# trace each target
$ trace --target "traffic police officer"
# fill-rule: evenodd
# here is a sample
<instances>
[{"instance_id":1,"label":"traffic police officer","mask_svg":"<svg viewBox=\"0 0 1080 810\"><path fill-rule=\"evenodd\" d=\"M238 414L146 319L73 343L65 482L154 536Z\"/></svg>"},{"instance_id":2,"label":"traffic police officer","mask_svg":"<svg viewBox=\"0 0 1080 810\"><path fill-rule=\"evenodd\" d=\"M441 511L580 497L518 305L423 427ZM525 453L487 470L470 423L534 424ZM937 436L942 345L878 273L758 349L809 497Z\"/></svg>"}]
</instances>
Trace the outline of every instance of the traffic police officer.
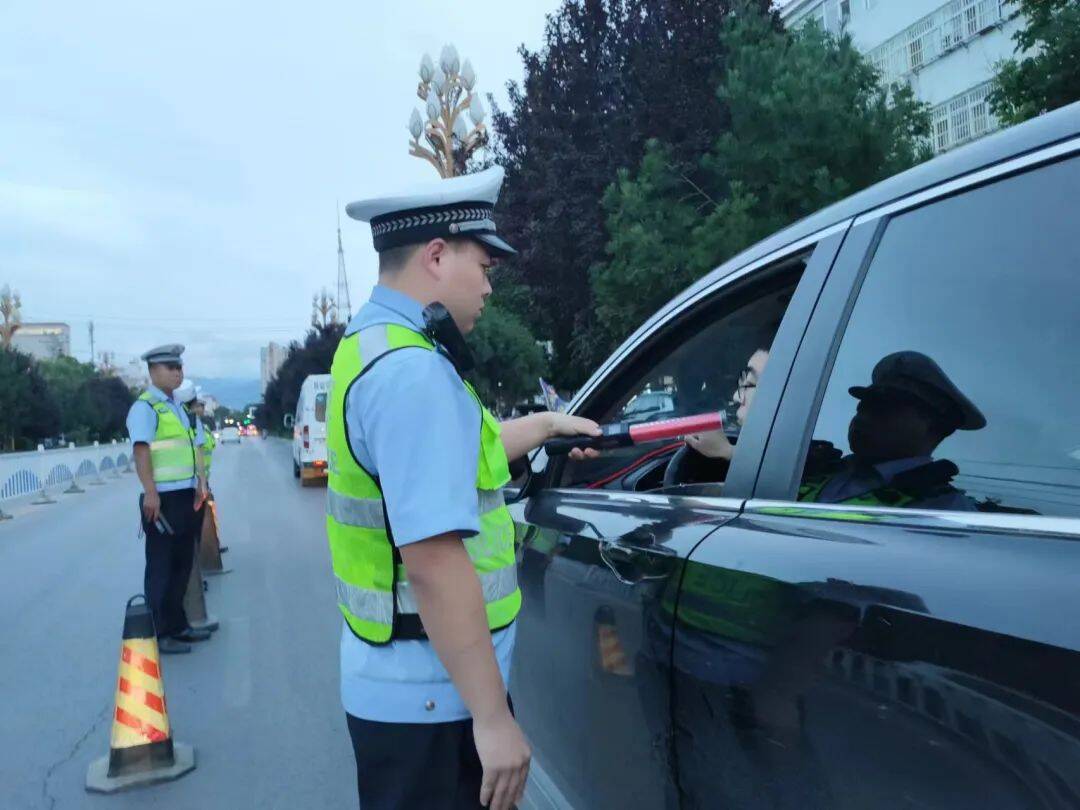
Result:
<instances>
[{"instance_id":1,"label":"traffic police officer","mask_svg":"<svg viewBox=\"0 0 1080 810\"><path fill-rule=\"evenodd\" d=\"M461 333L471 332L491 291L487 274L497 259L515 252L496 233L493 210L504 174L500 167L492 169L350 204L348 215L371 224L375 249L379 254L379 285L349 325L334 357L328 421L329 477L327 527L340 610L345 618L341 641L341 694L356 757L360 804L366 810L389 808L507 808L522 798L531 752L509 709L506 687L521 596L517 586L513 523L500 495L509 478L508 463L558 435L599 434L596 423L563 414L535 414L499 425L454 365L464 363L452 340L438 339L425 320L425 307L440 301Z\"/></svg>"},{"instance_id":2,"label":"traffic police officer","mask_svg":"<svg viewBox=\"0 0 1080 810\"><path fill-rule=\"evenodd\" d=\"M145 592L152 610L161 654L190 652L189 642L206 640L210 633L189 627L183 608L183 598L193 562L195 535L201 523L201 509L206 496L206 486L200 447L204 440L201 424L192 427L187 413L174 394L183 381L182 344L169 344L154 348L141 356L148 366L151 385L131 406L127 419L127 429L132 442L137 474L144 490L139 500L146 543Z\"/></svg>"}]
</instances>

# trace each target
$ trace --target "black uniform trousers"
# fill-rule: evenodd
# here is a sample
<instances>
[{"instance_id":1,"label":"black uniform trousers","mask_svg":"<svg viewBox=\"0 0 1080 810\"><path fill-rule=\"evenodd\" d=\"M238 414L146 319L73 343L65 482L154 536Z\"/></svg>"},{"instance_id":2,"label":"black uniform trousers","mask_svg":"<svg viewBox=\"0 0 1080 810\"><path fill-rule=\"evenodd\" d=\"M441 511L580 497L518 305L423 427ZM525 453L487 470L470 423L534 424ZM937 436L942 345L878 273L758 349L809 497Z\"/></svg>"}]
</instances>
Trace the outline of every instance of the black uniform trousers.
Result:
<instances>
[{"instance_id":1,"label":"black uniform trousers","mask_svg":"<svg viewBox=\"0 0 1080 810\"><path fill-rule=\"evenodd\" d=\"M347 721L357 765L358 790L361 810L481 810L479 797L482 781L482 768L474 742L471 719L442 723L389 723L364 720L347 714Z\"/></svg>"},{"instance_id":2,"label":"black uniform trousers","mask_svg":"<svg viewBox=\"0 0 1080 810\"><path fill-rule=\"evenodd\" d=\"M157 635L163 637L180 633L189 626L183 607L183 600L194 559L196 537L200 527L205 506L198 511L194 511L195 488L179 490L160 493L162 523L171 528L173 533L159 530L154 524L142 519L145 540L146 562L144 578L144 591L152 611ZM143 499L140 495L139 504L141 514Z\"/></svg>"}]
</instances>

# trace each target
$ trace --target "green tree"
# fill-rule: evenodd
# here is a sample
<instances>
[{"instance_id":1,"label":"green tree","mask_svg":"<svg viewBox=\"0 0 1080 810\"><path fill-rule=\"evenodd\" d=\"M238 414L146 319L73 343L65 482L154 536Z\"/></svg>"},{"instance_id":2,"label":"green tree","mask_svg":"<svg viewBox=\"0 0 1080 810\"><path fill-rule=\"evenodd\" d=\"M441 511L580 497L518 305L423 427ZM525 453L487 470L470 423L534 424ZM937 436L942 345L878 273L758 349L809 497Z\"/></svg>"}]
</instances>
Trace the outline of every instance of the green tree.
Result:
<instances>
[{"instance_id":1,"label":"green tree","mask_svg":"<svg viewBox=\"0 0 1080 810\"><path fill-rule=\"evenodd\" d=\"M476 367L470 377L485 404L496 410L508 408L539 390L537 379L546 373L546 359L542 350L529 330L517 316L497 306L489 304L468 341L476 361Z\"/></svg>"},{"instance_id":2,"label":"green tree","mask_svg":"<svg viewBox=\"0 0 1080 810\"><path fill-rule=\"evenodd\" d=\"M991 112L1004 124L1015 124L1068 104L1080 99L1080 2L1076 0L1020 0L1017 12L1025 18L1025 25L1013 37L1019 57L997 64L996 86L990 97Z\"/></svg>"},{"instance_id":3,"label":"green tree","mask_svg":"<svg viewBox=\"0 0 1080 810\"><path fill-rule=\"evenodd\" d=\"M496 301L521 317L537 336L553 341L553 382L569 389L581 384L601 358L595 338L596 319L588 269L605 258L605 213L600 201L620 169L639 166L648 138L663 140L677 159L697 158L727 126L728 113L715 88L728 56L718 35L736 0L567 0L548 18L543 45L536 53L523 49L524 83L508 85L509 108L503 111L494 106L495 157L508 171L499 207L500 227L521 253L496 271ZM755 0L755 6L764 13L771 0Z\"/></svg>"},{"instance_id":4,"label":"green tree","mask_svg":"<svg viewBox=\"0 0 1080 810\"><path fill-rule=\"evenodd\" d=\"M256 412L256 424L260 427L282 436L285 432L283 421L284 416L295 412L302 384L306 377L313 374L329 374L334 354L344 331L344 325L333 323L315 326L308 332L302 344L295 341L290 343L287 357L275 377L267 386Z\"/></svg>"},{"instance_id":5,"label":"green tree","mask_svg":"<svg viewBox=\"0 0 1080 810\"><path fill-rule=\"evenodd\" d=\"M126 428L126 416L134 397L120 379L100 374L91 363L81 363L68 355L53 359L40 361L38 367L57 405L60 415L60 429L66 440L81 443L98 440L105 441L123 436Z\"/></svg>"},{"instance_id":6,"label":"green tree","mask_svg":"<svg viewBox=\"0 0 1080 810\"><path fill-rule=\"evenodd\" d=\"M86 393L94 419L89 425L91 440L107 441L126 437L126 421L128 412L135 398L131 391L119 378L96 373L87 381Z\"/></svg>"},{"instance_id":7,"label":"green tree","mask_svg":"<svg viewBox=\"0 0 1080 810\"><path fill-rule=\"evenodd\" d=\"M3 347L0 351L0 440L4 450L17 450L32 449L37 442L56 435L60 429L60 417L59 410L33 359L28 355Z\"/></svg>"},{"instance_id":8,"label":"green tree","mask_svg":"<svg viewBox=\"0 0 1080 810\"><path fill-rule=\"evenodd\" d=\"M98 415L89 398L88 384L94 375L93 367L89 364L83 364L70 357L63 356L53 359L39 361L38 366L59 408L61 420L60 429L66 440L84 444L88 439L91 431L90 424L98 422Z\"/></svg>"},{"instance_id":9,"label":"green tree","mask_svg":"<svg viewBox=\"0 0 1080 810\"><path fill-rule=\"evenodd\" d=\"M721 50L731 55L716 92L730 114L730 125L705 153L692 160L680 160L670 145L652 141L635 175L623 171L604 197L609 237L607 260L597 263L591 272L598 324L598 344L606 353L673 295L745 247L805 215L917 163L928 155L929 114L906 87L881 88L875 71L845 37L838 40L813 27L797 32L777 31L771 19L752 8L730 18L723 28Z\"/></svg>"}]
</instances>

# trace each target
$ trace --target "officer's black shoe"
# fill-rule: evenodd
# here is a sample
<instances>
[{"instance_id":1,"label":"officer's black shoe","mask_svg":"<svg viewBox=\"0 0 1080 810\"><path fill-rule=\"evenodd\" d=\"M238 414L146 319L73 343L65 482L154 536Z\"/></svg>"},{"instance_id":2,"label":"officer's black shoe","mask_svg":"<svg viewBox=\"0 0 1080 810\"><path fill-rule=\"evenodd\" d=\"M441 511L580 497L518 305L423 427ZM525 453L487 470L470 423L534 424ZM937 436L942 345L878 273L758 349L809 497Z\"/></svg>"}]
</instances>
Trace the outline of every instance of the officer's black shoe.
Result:
<instances>
[{"instance_id":1,"label":"officer's black shoe","mask_svg":"<svg viewBox=\"0 0 1080 810\"><path fill-rule=\"evenodd\" d=\"M219 553L223 554L228 552L230 548L226 545L227 546L221 546L219 549Z\"/></svg>"},{"instance_id":2,"label":"officer's black shoe","mask_svg":"<svg viewBox=\"0 0 1080 810\"><path fill-rule=\"evenodd\" d=\"M161 637L158 642L159 653L163 655L188 653L192 652L190 644L183 643L172 637Z\"/></svg>"},{"instance_id":3,"label":"officer's black shoe","mask_svg":"<svg viewBox=\"0 0 1080 810\"><path fill-rule=\"evenodd\" d=\"M171 638L180 642L194 642L205 641L209 639L211 635L210 631L206 630L196 629L189 627L179 633L174 634Z\"/></svg>"}]
</instances>

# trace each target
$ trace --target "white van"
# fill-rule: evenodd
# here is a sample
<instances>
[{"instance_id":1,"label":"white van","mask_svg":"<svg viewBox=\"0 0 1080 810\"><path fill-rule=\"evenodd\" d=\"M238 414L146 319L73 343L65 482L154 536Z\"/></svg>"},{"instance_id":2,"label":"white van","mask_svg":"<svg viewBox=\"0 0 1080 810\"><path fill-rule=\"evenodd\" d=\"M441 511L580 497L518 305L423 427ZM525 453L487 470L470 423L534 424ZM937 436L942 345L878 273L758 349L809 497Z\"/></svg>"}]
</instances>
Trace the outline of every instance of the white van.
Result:
<instances>
[{"instance_id":1,"label":"white van","mask_svg":"<svg viewBox=\"0 0 1080 810\"><path fill-rule=\"evenodd\" d=\"M326 478L328 474L327 465L326 420L331 384L331 374L308 375L302 384L295 415L285 417L287 425L293 427L293 467L294 477L299 478L303 486L307 486L311 481Z\"/></svg>"}]
</instances>

